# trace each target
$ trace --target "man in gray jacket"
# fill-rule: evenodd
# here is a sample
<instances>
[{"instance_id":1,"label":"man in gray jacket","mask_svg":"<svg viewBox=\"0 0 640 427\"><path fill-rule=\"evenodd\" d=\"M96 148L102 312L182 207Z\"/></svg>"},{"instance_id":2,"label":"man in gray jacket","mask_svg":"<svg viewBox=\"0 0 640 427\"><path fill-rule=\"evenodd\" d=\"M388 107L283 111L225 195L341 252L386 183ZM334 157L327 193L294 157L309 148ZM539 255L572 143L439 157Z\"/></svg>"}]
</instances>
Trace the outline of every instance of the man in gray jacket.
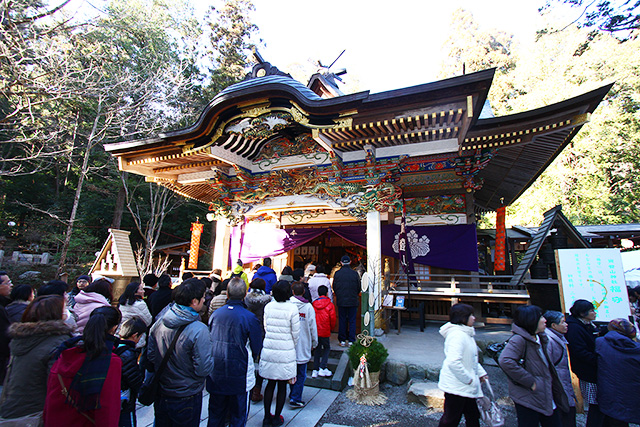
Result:
<instances>
[{"instance_id":1,"label":"man in gray jacket","mask_svg":"<svg viewBox=\"0 0 640 427\"><path fill-rule=\"evenodd\" d=\"M202 393L206 377L210 374L213 366L212 347L208 329L200 320L199 313L204 303L205 284L197 278L184 280L173 292L174 303L164 313L151 328L147 353L149 362L157 371L175 335L180 327L185 326L178 339L160 380L160 397L154 404L155 426L160 427L182 427L199 426L202 403Z\"/></svg>"}]
</instances>

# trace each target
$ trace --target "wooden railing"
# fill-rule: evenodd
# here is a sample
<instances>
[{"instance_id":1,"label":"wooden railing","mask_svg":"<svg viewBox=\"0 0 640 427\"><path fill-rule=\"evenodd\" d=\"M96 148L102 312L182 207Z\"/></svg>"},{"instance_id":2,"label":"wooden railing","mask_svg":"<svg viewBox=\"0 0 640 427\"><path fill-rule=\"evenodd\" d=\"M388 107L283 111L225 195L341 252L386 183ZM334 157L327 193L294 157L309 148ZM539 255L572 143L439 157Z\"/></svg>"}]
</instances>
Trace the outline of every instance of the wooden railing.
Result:
<instances>
[{"instance_id":1,"label":"wooden railing","mask_svg":"<svg viewBox=\"0 0 640 427\"><path fill-rule=\"evenodd\" d=\"M409 277L405 274L390 274L385 279L387 288L391 291L425 294L437 293L445 295L464 294L501 294L506 296L512 294L515 296L524 296L528 295L526 287L522 285L515 286L508 284L513 276L509 275L494 276L480 275L465 275L461 274L457 275L450 274L446 275L432 274L426 275L414 274Z\"/></svg>"}]
</instances>

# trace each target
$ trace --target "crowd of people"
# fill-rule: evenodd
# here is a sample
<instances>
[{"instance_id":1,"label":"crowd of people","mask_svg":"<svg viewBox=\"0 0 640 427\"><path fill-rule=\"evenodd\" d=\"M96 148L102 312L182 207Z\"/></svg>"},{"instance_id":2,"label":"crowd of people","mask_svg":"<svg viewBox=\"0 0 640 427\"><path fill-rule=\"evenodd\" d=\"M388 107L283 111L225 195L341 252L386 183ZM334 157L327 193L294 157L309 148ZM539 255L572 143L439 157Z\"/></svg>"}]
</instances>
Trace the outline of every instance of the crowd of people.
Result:
<instances>
[{"instance_id":1,"label":"crowd of people","mask_svg":"<svg viewBox=\"0 0 640 427\"><path fill-rule=\"evenodd\" d=\"M599 328L595 327L596 309L590 301L579 299L574 302L567 317L559 311L543 311L535 305L519 306L514 313L511 336L499 355L499 365L507 377L510 397L514 403L519 427L576 427L576 409L579 401L572 384L572 372L579 379L580 395L588 407L586 427L628 427L629 423L640 424L640 407L637 393L640 388L640 345L637 341L637 331L633 323L626 319L614 319ZM464 414L467 427L479 426L480 414L476 400L483 396L482 382L488 381L488 375L478 360L478 351L475 339L473 306L459 303L451 306L450 321L440 328L440 333L445 339L445 359L439 376L439 388L445 392L444 413L439 422L439 427L453 427L459 424Z\"/></svg>"},{"instance_id":2,"label":"crowd of people","mask_svg":"<svg viewBox=\"0 0 640 427\"><path fill-rule=\"evenodd\" d=\"M266 257L250 279L239 263L224 281L218 269L208 277L196 278L187 272L175 288L169 275L146 275L141 283L131 282L115 302L110 279L79 276L73 288L56 279L35 290L27 285L14 286L6 272L0 272L0 377L3 385L0 400L0 422L43 422L45 426L136 426L136 399L157 372L160 392L153 403L156 426L199 426L205 387L209 395L208 426L245 426L251 402L263 402L265 427L283 425L282 411L287 401L291 408L304 408L303 391L309 362L313 377L334 375L327 367L331 332L338 323L340 345L349 346L355 339L355 315L360 287L359 274L350 267L351 260L346 255L329 278L323 265L297 270L286 267L278 277ZM620 427L640 423L640 409L636 397L640 384L640 348L633 323L626 319L615 319L599 328L595 326L596 310L590 301L576 300L568 316L531 305L519 307L514 314L511 338L507 341L498 361L508 380L510 397L514 401L519 426L575 427L579 396L588 404L587 427ZM482 384L489 377L479 361L474 328L474 307L461 303L451 306L450 319L439 331L445 339L445 357L438 383L446 395L440 427L457 426L464 415L468 427L479 426L480 414L476 400L484 395ZM572 385L572 372L579 379L580 393L577 397Z\"/></svg>"},{"instance_id":3,"label":"crowd of people","mask_svg":"<svg viewBox=\"0 0 640 427\"><path fill-rule=\"evenodd\" d=\"M282 412L288 395L290 408L304 408L303 393L308 363L313 361L312 377L334 375L327 367L330 333L337 323L331 288L323 266L308 268L306 277L286 266L279 278L271 267L271 259L265 258L250 282L240 260L227 279L222 279L220 270L216 270L208 277L196 278L190 273L185 273L180 284L172 288L171 276L147 274L142 281L129 283L116 301L110 279L80 275L71 290L65 282L54 279L35 290L27 285L14 286L6 272L0 272L0 372L3 386L0 398L0 422L43 424L47 426L136 426L136 401L155 373L159 373L159 393L154 402L155 426L199 426L204 388L209 392L208 426L242 426L246 424L250 402L264 402L264 426L278 426L284 423ZM348 289L338 281L332 284L342 288L349 308ZM349 269L350 260L344 256L341 267ZM360 283L349 290L357 296ZM310 279L315 273L319 278L309 285Z\"/></svg>"}]
</instances>

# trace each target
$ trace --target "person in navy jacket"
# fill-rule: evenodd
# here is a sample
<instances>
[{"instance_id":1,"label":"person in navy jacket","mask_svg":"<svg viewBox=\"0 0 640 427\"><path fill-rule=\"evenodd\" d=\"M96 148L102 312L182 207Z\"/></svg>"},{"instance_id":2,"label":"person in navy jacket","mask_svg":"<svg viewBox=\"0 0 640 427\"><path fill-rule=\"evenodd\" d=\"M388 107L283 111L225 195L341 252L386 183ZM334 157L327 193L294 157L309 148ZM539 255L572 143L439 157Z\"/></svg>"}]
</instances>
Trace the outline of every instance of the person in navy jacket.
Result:
<instances>
[{"instance_id":1,"label":"person in navy jacket","mask_svg":"<svg viewBox=\"0 0 640 427\"><path fill-rule=\"evenodd\" d=\"M277 276L275 272L271 267L272 262L271 258L263 258L263 264L256 272L251 279L254 280L257 278L262 278L266 284L265 291L267 294L271 294L271 290L273 286L277 281Z\"/></svg>"},{"instance_id":2,"label":"person in navy jacket","mask_svg":"<svg viewBox=\"0 0 640 427\"><path fill-rule=\"evenodd\" d=\"M262 329L260 323L255 315L247 309L243 301L246 294L246 284L242 279L235 277L230 280L227 289L228 303L215 311L211 317L209 327L213 350L213 357L214 361L212 373L207 379L207 389L210 393L209 404L209 427L225 426L226 418L229 413L231 427L237 427L246 425L249 405L248 392L255 386L254 361L254 356L259 355L262 349Z\"/></svg>"},{"instance_id":3,"label":"person in navy jacket","mask_svg":"<svg viewBox=\"0 0 640 427\"><path fill-rule=\"evenodd\" d=\"M640 390L640 344L634 341L636 334L635 328L627 319L614 319L609 324L607 328L609 332L605 336L596 339L597 367L597 398L601 411L605 415L604 426L628 426L628 423L640 424L640 405L638 405L638 390Z\"/></svg>"}]
</instances>

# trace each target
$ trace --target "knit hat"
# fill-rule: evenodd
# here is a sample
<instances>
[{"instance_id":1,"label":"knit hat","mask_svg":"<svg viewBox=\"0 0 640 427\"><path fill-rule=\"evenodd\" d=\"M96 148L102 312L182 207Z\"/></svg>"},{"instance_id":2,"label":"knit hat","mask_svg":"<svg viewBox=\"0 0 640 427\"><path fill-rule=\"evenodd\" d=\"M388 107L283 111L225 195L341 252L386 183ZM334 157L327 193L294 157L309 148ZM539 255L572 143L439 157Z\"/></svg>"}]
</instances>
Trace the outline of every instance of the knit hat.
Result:
<instances>
[{"instance_id":1,"label":"knit hat","mask_svg":"<svg viewBox=\"0 0 640 427\"><path fill-rule=\"evenodd\" d=\"M636 330L633 324L632 324L627 320L623 318L618 318L609 322L607 327L609 331L615 331L627 337L632 339L636 337Z\"/></svg>"},{"instance_id":2,"label":"knit hat","mask_svg":"<svg viewBox=\"0 0 640 427\"><path fill-rule=\"evenodd\" d=\"M89 283L93 282L92 281L91 277L88 275L81 275L77 278L76 282L80 280L84 280L88 282Z\"/></svg>"}]
</instances>

